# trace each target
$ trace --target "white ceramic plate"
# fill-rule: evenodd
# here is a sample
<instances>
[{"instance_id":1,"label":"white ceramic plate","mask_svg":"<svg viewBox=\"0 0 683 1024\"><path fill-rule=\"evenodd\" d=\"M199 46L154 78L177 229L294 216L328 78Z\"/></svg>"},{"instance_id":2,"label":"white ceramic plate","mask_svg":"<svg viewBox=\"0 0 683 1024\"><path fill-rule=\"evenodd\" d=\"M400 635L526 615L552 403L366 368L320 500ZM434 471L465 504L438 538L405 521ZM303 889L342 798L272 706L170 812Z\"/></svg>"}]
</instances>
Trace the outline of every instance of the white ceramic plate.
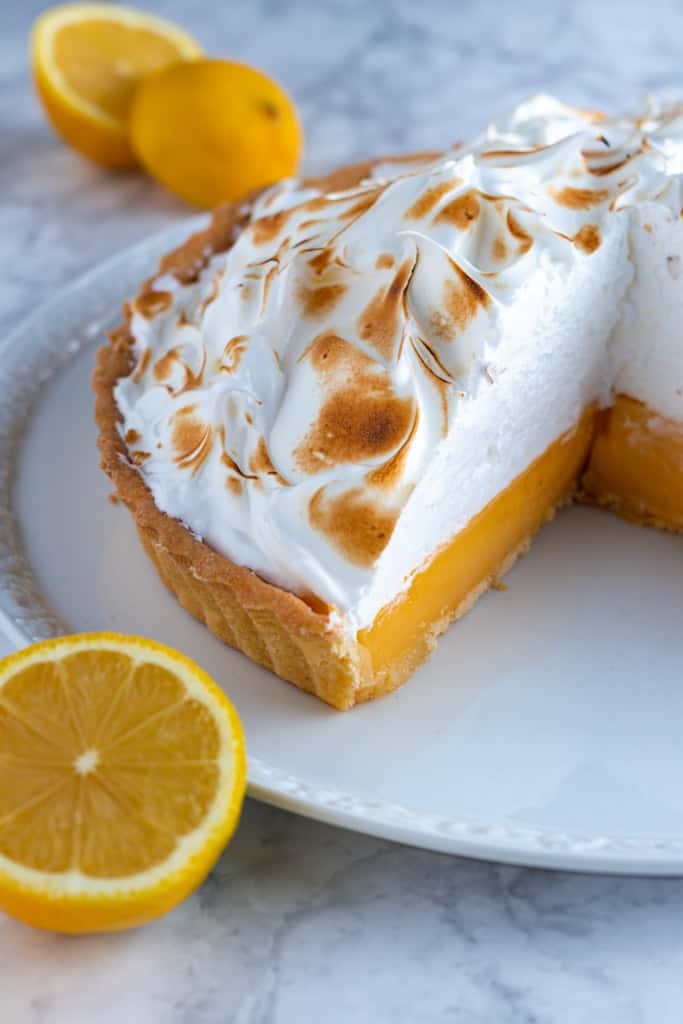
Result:
<instances>
[{"instance_id":1,"label":"white ceramic plate","mask_svg":"<svg viewBox=\"0 0 683 1024\"><path fill-rule=\"evenodd\" d=\"M346 714L337 713L273 677L213 638L169 597L143 554L127 511L108 502L110 487L98 465L89 378L103 331L118 321L121 302L155 268L158 257L198 226L193 220L103 265L32 317L0 345L0 606L5 630L16 645L60 632L107 628L145 634L178 647L202 664L224 687L238 707L247 733L250 791L259 798L329 822L432 849L516 863L588 870L683 874L683 538L634 527L598 511L577 508L562 513L509 576L507 591L490 593L441 642L436 654L400 692Z\"/></svg>"}]
</instances>

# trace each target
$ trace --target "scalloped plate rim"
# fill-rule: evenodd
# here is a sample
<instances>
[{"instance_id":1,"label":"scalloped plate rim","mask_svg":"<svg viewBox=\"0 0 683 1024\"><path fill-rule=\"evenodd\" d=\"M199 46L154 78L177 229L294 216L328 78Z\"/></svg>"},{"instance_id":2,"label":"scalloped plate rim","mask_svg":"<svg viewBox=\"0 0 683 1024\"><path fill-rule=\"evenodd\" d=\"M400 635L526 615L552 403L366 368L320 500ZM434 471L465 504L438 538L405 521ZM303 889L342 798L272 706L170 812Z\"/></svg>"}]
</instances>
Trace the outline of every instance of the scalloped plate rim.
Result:
<instances>
[{"instance_id":1,"label":"scalloped plate rim","mask_svg":"<svg viewBox=\"0 0 683 1024\"><path fill-rule=\"evenodd\" d=\"M249 794L256 799L336 826L430 850L503 863L582 872L683 876L683 837L650 837L595 835L512 826L489 826L481 822L446 818L381 800L361 799L343 790L322 788L271 766L265 760L252 757L249 761ZM187 218L98 264L33 312L0 341L0 356L11 354L16 345L51 313L69 305L70 298L91 283L96 286L113 269L138 259L152 268L161 254L207 222L205 214ZM22 626L21 612L39 624L46 610L22 606L13 595L17 585L9 586L0 561L0 631L15 648L53 634L44 625L32 630ZM10 531L18 531L12 508L11 482L14 458L8 457L4 475L0 470L0 483L9 481L4 510L0 496L0 559ZM80 345L67 353L62 352L33 394L38 400L46 383L84 347ZM9 439L0 414L0 444ZM21 425L15 439L9 438L10 445L21 439ZM24 556L20 548L13 553L20 559Z\"/></svg>"}]
</instances>

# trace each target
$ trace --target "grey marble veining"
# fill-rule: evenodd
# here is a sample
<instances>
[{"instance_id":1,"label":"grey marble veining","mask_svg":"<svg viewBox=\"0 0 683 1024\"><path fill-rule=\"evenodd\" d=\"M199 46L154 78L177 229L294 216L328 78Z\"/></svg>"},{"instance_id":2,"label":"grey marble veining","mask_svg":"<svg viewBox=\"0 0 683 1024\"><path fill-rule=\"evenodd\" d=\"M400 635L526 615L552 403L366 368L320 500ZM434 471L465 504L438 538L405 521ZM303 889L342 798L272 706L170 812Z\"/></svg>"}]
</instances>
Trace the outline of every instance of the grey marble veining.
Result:
<instances>
[{"instance_id":1,"label":"grey marble veining","mask_svg":"<svg viewBox=\"0 0 683 1024\"><path fill-rule=\"evenodd\" d=\"M249 802L234 842L202 889L172 914L140 931L120 935L70 939L34 932L8 921L0 923L0 968L3 1020L36 1024L124 1021L148 1024L284 1024L306 1022L452 1021L461 1024L542 1024L567 1021L580 1024L679 1024L683 952L681 907L683 881L570 876L469 862L403 848L310 822Z\"/></svg>"},{"instance_id":2,"label":"grey marble veining","mask_svg":"<svg viewBox=\"0 0 683 1024\"><path fill-rule=\"evenodd\" d=\"M595 1024L679 1024L683 950L683 881L583 877L493 866L420 852L337 830L248 802L237 837L201 890L167 918L132 934L72 939L36 933L0 916L0 1020L9 1024L72 1024L122 1021L145 1024L286 1024L296 1022L454 1021L463 1024ZM305 168L312 172L367 154L440 146L466 134L531 91L545 90L582 105L622 109L649 92L683 95L683 4L673 2L517 0L515 4L424 0L300 0L170 1L146 5L187 25L210 51L255 63L280 79L295 97L303 116L307 139ZM88 165L52 138L30 89L25 50L30 21L44 5L30 0L4 0L0 10L0 333L99 259L188 214L189 209L137 174L110 174Z\"/></svg>"}]
</instances>

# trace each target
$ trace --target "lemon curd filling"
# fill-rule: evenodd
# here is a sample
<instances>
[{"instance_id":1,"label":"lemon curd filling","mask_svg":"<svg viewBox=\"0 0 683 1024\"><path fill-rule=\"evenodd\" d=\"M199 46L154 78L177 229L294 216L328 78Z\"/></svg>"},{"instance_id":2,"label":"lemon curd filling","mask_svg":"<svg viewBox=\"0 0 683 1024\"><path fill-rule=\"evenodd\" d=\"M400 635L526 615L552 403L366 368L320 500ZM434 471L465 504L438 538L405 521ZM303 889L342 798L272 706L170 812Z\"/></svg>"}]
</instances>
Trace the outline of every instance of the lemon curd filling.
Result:
<instances>
[{"instance_id":1,"label":"lemon curd filling","mask_svg":"<svg viewBox=\"0 0 683 1024\"><path fill-rule=\"evenodd\" d=\"M436 637L507 571L557 505L575 498L601 504L633 520L683 530L683 384L679 325L683 316L679 271L683 257L679 162L668 159L683 126L682 108L653 104L633 118L601 118L537 96L460 148L398 164L391 156L312 181L279 183L250 202L218 212L211 227L169 256L128 307L116 350L101 358L100 406L107 472L122 483L148 551L178 598L218 635L285 678L342 708L399 686L432 651Z\"/></svg>"},{"instance_id":2,"label":"lemon curd filling","mask_svg":"<svg viewBox=\"0 0 683 1024\"><path fill-rule=\"evenodd\" d=\"M560 437L444 547L434 557L427 566L416 574L407 590L397 599L380 612L370 627L359 632L359 640L369 652L375 673L387 668L413 651L420 634L441 632L453 618L464 612L482 591L507 568L506 564L525 544L559 503L572 494L589 451L597 415L595 407L588 407L574 428Z\"/></svg>"},{"instance_id":3,"label":"lemon curd filling","mask_svg":"<svg viewBox=\"0 0 683 1024\"><path fill-rule=\"evenodd\" d=\"M559 504L575 492L584 465L589 462L581 483L588 498L609 506L627 518L676 530L683 529L683 426L658 415L628 396L618 395L612 407L598 412L593 405L585 411L575 428L558 439L445 546L413 578L407 590L379 613L370 627L359 632L359 640L369 653L374 671L380 673L410 655L422 633L440 634L452 619L467 611L480 592L502 575L516 555Z\"/></svg>"},{"instance_id":4,"label":"lemon curd filling","mask_svg":"<svg viewBox=\"0 0 683 1024\"><path fill-rule=\"evenodd\" d=\"M613 507L625 517L675 530L683 529L683 425L654 412L644 404L626 395L618 395L613 405L600 414L596 436L584 482L585 489L597 502Z\"/></svg>"}]
</instances>

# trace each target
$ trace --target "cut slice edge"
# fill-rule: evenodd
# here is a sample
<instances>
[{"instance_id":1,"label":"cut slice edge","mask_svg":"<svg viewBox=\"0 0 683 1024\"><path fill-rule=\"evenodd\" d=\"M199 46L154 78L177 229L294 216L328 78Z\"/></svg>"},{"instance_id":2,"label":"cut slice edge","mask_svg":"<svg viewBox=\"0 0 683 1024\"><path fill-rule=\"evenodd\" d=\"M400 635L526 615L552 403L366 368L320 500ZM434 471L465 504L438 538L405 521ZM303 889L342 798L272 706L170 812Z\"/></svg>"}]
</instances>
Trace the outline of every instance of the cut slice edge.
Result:
<instances>
[{"instance_id":1,"label":"cut slice edge","mask_svg":"<svg viewBox=\"0 0 683 1024\"><path fill-rule=\"evenodd\" d=\"M56 872L32 867L0 851L0 908L28 924L57 931L74 932L113 930L143 923L171 909L203 881L237 826L246 784L246 762L241 724L234 708L212 679L186 657L150 640L106 633L75 635L41 642L0 661L0 710L7 705L4 696L13 680L30 677L31 667L59 664L68 656L83 651L130 656L133 666L152 665L172 674L182 686L188 702L205 709L216 728L220 743L216 757L217 779L212 801L196 827L182 835L173 834L174 846L168 856L139 872L96 878L77 867ZM149 786L152 776L143 761L132 769L141 770L140 778ZM22 804L17 815L0 815L0 837L6 820L20 818L26 808ZM8 769L0 748L0 775ZM29 824L27 842L37 842L39 837L31 836ZM161 826L173 832L173 820ZM46 768L38 762L41 773ZM178 764L170 766L177 773ZM25 760L30 764L30 751Z\"/></svg>"}]
</instances>

